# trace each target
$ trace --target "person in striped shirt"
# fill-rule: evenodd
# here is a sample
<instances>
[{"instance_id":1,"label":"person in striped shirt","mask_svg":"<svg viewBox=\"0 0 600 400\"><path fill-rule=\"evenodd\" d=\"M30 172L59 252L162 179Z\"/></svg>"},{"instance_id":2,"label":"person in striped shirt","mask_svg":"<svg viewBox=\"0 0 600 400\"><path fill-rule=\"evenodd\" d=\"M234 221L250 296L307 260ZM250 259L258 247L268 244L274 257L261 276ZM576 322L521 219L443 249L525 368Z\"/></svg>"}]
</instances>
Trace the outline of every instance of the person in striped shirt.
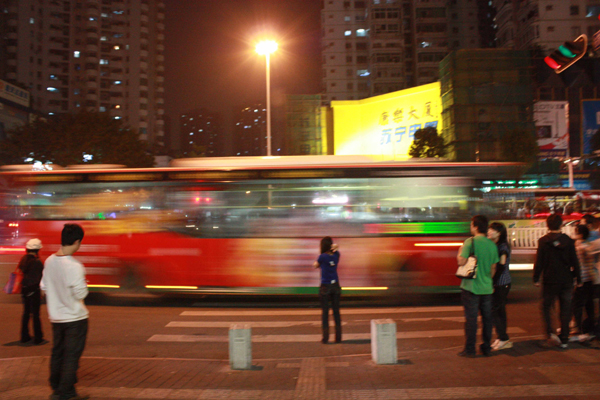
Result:
<instances>
[{"instance_id":1,"label":"person in striped shirt","mask_svg":"<svg viewBox=\"0 0 600 400\"><path fill-rule=\"evenodd\" d=\"M592 253L595 246L591 245L599 240L590 243L590 231L587 225L580 225L575 226L576 249L581 269L581 279L583 285L575 288L573 296L573 314L578 332L577 333L579 341L586 341L590 339L590 335L593 331L595 319L594 292L598 283L600 283L600 278L595 265L595 255ZM586 321L583 320L583 310L585 309L587 317Z\"/></svg>"},{"instance_id":2,"label":"person in striped shirt","mask_svg":"<svg viewBox=\"0 0 600 400\"><path fill-rule=\"evenodd\" d=\"M512 348L513 344L509 339L507 332L507 316L506 309L507 297L511 287L511 278L509 269L511 250L507 238L507 229L502 223L496 222L491 223L487 232L487 237L497 245L499 259L493 279L494 292L492 298L492 312L493 322L498 338L492 345L492 350L500 350Z\"/></svg>"}]
</instances>

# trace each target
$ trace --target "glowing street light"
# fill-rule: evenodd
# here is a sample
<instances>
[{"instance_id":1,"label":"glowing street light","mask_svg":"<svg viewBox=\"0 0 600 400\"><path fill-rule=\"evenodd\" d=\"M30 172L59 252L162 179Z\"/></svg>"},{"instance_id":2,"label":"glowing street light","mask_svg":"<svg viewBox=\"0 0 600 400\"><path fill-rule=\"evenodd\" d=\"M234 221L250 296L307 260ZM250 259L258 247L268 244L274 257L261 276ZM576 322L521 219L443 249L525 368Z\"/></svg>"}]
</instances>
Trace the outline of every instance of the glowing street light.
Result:
<instances>
[{"instance_id":1,"label":"glowing street light","mask_svg":"<svg viewBox=\"0 0 600 400\"><path fill-rule=\"evenodd\" d=\"M267 107L266 105L267 113L267 156L271 156L271 121L270 98L270 55L277 50L278 44L274 41L268 40L270 41L263 41L259 42L256 46L256 52L261 55L264 55L266 59L266 85Z\"/></svg>"}]
</instances>

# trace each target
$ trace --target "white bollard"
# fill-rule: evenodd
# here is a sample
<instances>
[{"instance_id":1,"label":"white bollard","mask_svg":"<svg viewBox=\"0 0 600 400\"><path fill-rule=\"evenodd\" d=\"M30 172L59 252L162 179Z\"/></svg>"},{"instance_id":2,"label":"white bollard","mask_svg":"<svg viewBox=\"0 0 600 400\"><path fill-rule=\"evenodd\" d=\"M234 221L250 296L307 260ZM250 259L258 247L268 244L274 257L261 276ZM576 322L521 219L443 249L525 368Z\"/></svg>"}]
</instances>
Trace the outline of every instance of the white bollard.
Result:
<instances>
[{"instance_id":1,"label":"white bollard","mask_svg":"<svg viewBox=\"0 0 600 400\"><path fill-rule=\"evenodd\" d=\"M250 324L234 324L230 326L229 335L229 356L231 369L237 370L252 369L251 331Z\"/></svg>"},{"instance_id":2,"label":"white bollard","mask_svg":"<svg viewBox=\"0 0 600 400\"><path fill-rule=\"evenodd\" d=\"M396 326L395 322L390 319L380 319L378 320L371 320L371 339L372 359L377 364L397 364L397 349Z\"/></svg>"}]
</instances>

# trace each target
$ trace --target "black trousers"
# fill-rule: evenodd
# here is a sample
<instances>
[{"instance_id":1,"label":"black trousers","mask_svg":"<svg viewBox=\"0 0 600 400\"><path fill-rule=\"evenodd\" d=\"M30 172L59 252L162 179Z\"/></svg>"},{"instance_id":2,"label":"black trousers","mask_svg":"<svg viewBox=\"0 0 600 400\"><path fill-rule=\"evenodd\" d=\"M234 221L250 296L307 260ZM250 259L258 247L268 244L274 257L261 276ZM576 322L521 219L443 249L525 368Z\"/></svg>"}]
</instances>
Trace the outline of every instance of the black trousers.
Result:
<instances>
[{"instance_id":1,"label":"black trousers","mask_svg":"<svg viewBox=\"0 0 600 400\"><path fill-rule=\"evenodd\" d=\"M53 345L50 366L50 383L55 395L58 395L60 400L69 399L77 395L75 388L77 381L77 372L79 365L79 360L84 350L88 328L88 318L79 321L64 323L53 323Z\"/></svg>"},{"instance_id":2,"label":"black trousers","mask_svg":"<svg viewBox=\"0 0 600 400\"><path fill-rule=\"evenodd\" d=\"M510 285L494 286L494 292L492 296L492 312L493 324L495 328L498 339L502 341L506 341L510 339L507 333L507 315L506 311L507 297L511 287L511 283Z\"/></svg>"},{"instance_id":3,"label":"black trousers","mask_svg":"<svg viewBox=\"0 0 600 400\"><path fill-rule=\"evenodd\" d=\"M595 308L594 301L595 285L590 281L584 282L582 287L577 287L574 292L573 297L573 315L575 319L577 327L580 333L590 333L594 331L595 319ZM583 316L583 311L585 307L587 317L587 321L584 325Z\"/></svg>"},{"instance_id":4,"label":"black trousers","mask_svg":"<svg viewBox=\"0 0 600 400\"><path fill-rule=\"evenodd\" d=\"M34 343L38 343L42 342L43 338L40 316L41 292L39 288L33 289L23 288L22 294L23 310L21 325L21 342L25 343L31 341L31 336L29 332L29 320L31 315L33 323Z\"/></svg>"},{"instance_id":5,"label":"black trousers","mask_svg":"<svg viewBox=\"0 0 600 400\"><path fill-rule=\"evenodd\" d=\"M569 325L571 317L571 312L572 292L573 284L570 282L563 284L544 284L542 291L542 313L545 324L546 333L548 337L553 333L552 320L552 312L555 301L558 299L560 307L560 314L561 332L559 336L562 343L568 343L569 333Z\"/></svg>"},{"instance_id":6,"label":"black trousers","mask_svg":"<svg viewBox=\"0 0 600 400\"><path fill-rule=\"evenodd\" d=\"M319 292L322 311L322 331L323 335L322 342L327 343L329 339L329 304L331 301L331 306L333 313L335 324L335 342L337 343L341 342L342 338L340 307L341 288L338 282L334 284L321 284Z\"/></svg>"}]
</instances>

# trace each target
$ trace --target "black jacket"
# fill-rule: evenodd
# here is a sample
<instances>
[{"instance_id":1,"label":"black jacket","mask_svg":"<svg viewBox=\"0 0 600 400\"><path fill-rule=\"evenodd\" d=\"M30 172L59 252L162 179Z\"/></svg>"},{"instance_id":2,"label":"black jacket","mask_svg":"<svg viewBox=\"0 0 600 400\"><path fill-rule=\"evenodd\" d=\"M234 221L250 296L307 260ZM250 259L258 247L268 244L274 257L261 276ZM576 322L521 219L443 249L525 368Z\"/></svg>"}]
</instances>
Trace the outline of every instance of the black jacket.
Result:
<instances>
[{"instance_id":1,"label":"black jacket","mask_svg":"<svg viewBox=\"0 0 600 400\"><path fill-rule=\"evenodd\" d=\"M38 257L33 254L27 254L22 257L19 263L19 268L23 273L22 287L24 292L30 290L34 290L39 289L40 282L42 278L43 269L43 265L41 261Z\"/></svg>"},{"instance_id":2,"label":"black jacket","mask_svg":"<svg viewBox=\"0 0 600 400\"><path fill-rule=\"evenodd\" d=\"M534 272L533 281L537 283L542 275L542 284L549 285L559 285L572 284L574 278L581 284L580 268L575 248L575 242L568 236L562 233L553 233L551 232L539 239L536 260L534 268Z\"/></svg>"}]
</instances>

